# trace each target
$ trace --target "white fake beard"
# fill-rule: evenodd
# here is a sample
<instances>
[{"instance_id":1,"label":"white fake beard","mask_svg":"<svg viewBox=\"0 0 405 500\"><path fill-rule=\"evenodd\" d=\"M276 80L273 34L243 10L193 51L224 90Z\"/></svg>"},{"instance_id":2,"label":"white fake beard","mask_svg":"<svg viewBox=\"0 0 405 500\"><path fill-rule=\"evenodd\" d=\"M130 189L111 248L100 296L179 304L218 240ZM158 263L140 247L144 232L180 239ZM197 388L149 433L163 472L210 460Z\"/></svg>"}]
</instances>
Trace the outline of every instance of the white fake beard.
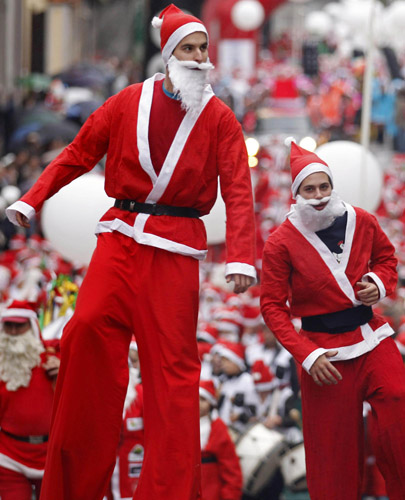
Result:
<instances>
[{"instance_id":1,"label":"white fake beard","mask_svg":"<svg viewBox=\"0 0 405 500\"><path fill-rule=\"evenodd\" d=\"M200 111L201 107L204 89L208 79L208 74L209 70L215 67L208 61L204 63L198 63L195 61L181 61L172 55L168 62L168 70L170 79L173 85L175 94L179 96L181 100L181 104L182 108L196 115Z\"/></svg>"},{"instance_id":2,"label":"white fake beard","mask_svg":"<svg viewBox=\"0 0 405 500\"><path fill-rule=\"evenodd\" d=\"M15 391L21 387L28 387L31 379L32 369L41 363L41 359L40 354L45 350L41 340L36 337L32 330L20 335L8 335L4 331L0 331L0 380L6 382L6 388L10 391Z\"/></svg>"},{"instance_id":3,"label":"white fake beard","mask_svg":"<svg viewBox=\"0 0 405 500\"><path fill-rule=\"evenodd\" d=\"M299 195L297 195L297 202L293 207L293 213L292 217L297 216L302 224L310 231L315 232L325 229L331 226L336 218L343 215L346 211L346 208L342 200L336 192L333 189L331 195L320 200L310 199L306 199ZM316 210L314 207L327 201L327 205L321 210Z\"/></svg>"}]
</instances>

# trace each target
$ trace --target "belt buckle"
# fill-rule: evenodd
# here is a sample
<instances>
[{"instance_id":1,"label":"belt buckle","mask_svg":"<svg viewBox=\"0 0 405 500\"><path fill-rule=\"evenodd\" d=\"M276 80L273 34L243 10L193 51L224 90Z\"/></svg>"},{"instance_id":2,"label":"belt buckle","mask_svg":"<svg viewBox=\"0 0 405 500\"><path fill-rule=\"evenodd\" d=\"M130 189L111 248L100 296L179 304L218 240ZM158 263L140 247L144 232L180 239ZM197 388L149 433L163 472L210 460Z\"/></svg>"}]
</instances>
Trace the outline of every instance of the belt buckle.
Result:
<instances>
[{"instance_id":1,"label":"belt buckle","mask_svg":"<svg viewBox=\"0 0 405 500\"><path fill-rule=\"evenodd\" d=\"M151 204L151 215L157 215L157 205L158 204L155 203Z\"/></svg>"},{"instance_id":2,"label":"belt buckle","mask_svg":"<svg viewBox=\"0 0 405 500\"><path fill-rule=\"evenodd\" d=\"M134 211L135 203L135 201L130 201L129 205L129 209L132 213Z\"/></svg>"},{"instance_id":3,"label":"belt buckle","mask_svg":"<svg viewBox=\"0 0 405 500\"><path fill-rule=\"evenodd\" d=\"M28 438L28 442L31 444L41 444L45 441L44 440L43 436L29 436Z\"/></svg>"}]
</instances>

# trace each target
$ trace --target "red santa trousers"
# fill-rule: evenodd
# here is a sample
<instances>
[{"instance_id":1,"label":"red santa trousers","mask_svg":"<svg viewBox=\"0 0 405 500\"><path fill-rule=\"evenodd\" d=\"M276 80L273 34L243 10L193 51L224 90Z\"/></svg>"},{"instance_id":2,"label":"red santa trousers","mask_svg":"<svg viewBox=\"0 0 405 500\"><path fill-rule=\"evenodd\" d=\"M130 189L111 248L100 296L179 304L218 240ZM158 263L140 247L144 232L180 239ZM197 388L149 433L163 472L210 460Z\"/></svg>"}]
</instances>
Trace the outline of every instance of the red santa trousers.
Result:
<instances>
[{"instance_id":1,"label":"red santa trousers","mask_svg":"<svg viewBox=\"0 0 405 500\"><path fill-rule=\"evenodd\" d=\"M198 390L200 369L195 332L198 312L199 277L197 260L155 248L136 244L134 240L119 233L103 233L98 238L97 247L80 290L74 315L64 330L61 343L61 365L57 383L50 440L41 496L41 500L102 500L114 467L122 419L122 413L128 380L128 352L131 336L134 331L139 350L144 397L145 456L140 480L134 497L138 500L194 500L199 498L200 482L199 401Z\"/></svg>"},{"instance_id":2,"label":"red santa trousers","mask_svg":"<svg viewBox=\"0 0 405 500\"><path fill-rule=\"evenodd\" d=\"M386 482L387 492L390 500L403 500L405 496L405 409L405 370L401 356L392 338L386 338L374 350L355 359L333 363L344 377L338 384L318 386L306 372L302 371L302 402L304 439L306 454L308 487L311 500L361 500L364 457L363 401L368 401L372 407L373 417L378 428L378 438L375 450L377 462Z\"/></svg>"},{"instance_id":3,"label":"red santa trousers","mask_svg":"<svg viewBox=\"0 0 405 500\"><path fill-rule=\"evenodd\" d=\"M32 500L33 490L33 486L35 491L35 498L38 499L40 492L42 479L30 479L23 475L15 471L1 467L0 468L0 496L1 500Z\"/></svg>"}]
</instances>

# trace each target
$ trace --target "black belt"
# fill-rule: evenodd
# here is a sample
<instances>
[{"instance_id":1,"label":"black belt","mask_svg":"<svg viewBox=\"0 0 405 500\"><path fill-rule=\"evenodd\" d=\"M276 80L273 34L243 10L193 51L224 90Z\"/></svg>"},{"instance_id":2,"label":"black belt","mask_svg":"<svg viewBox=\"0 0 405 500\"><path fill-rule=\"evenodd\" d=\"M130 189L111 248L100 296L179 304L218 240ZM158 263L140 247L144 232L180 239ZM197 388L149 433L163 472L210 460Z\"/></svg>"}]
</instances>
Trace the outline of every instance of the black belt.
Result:
<instances>
[{"instance_id":1,"label":"black belt","mask_svg":"<svg viewBox=\"0 0 405 500\"><path fill-rule=\"evenodd\" d=\"M196 209L187 207L180 207L156 204L145 203L141 203L134 200L124 199L126 200L120 200L116 199L114 206L122 210L126 210L131 212L144 213L157 216L166 215L178 217L199 218L201 213Z\"/></svg>"},{"instance_id":2,"label":"black belt","mask_svg":"<svg viewBox=\"0 0 405 500\"><path fill-rule=\"evenodd\" d=\"M306 317L302 317L302 329L313 332L324 332L332 334L344 333L354 330L360 326L369 322L373 316L372 307L361 305L359 306L332 313Z\"/></svg>"},{"instance_id":3,"label":"black belt","mask_svg":"<svg viewBox=\"0 0 405 500\"><path fill-rule=\"evenodd\" d=\"M48 435L38 435L22 436L16 435L7 431L2 428L1 431L2 432L6 435L16 440L33 444L41 444L47 442L49 437Z\"/></svg>"},{"instance_id":4,"label":"black belt","mask_svg":"<svg viewBox=\"0 0 405 500\"><path fill-rule=\"evenodd\" d=\"M213 455L209 455L211 456L203 456L201 459L201 463L203 464L212 463L216 463L217 461L217 457Z\"/></svg>"}]
</instances>

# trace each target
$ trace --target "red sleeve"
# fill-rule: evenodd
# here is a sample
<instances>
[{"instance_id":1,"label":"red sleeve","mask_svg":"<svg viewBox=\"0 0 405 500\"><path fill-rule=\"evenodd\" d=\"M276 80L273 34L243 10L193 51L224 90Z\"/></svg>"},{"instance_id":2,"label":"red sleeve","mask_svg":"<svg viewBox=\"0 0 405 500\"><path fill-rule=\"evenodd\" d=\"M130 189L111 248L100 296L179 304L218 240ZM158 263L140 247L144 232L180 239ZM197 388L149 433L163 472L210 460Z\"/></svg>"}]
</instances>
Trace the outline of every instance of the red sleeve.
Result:
<instances>
[{"instance_id":1,"label":"red sleeve","mask_svg":"<svg viewBox=\"0 0 405 500\"><path fill-rule=\"evenodd\" d=\"M216 448L215 453L217 457L218 463L221 486L221 500L240 500L242 493L242 483L243 485L242 474L239 459L236 453L235 446L229 434L225 424L221 419L217 419L212 422L211 432L213 441L216 443Z\"/></svg>"},{"instance_id":2,"label":"red sleeve","mask_svg":"<svg viewBox=\"0 0 405 500\"><path fill-rule=\"evenodd\" d=\"M45 169L35 184L21 199L21 200L34 208L36 212L40 211L44 202L66 185L83 174L91 170L106 153L109 143L110 125L112 112L117 96L114 96L109 99L89 117L72 143L65 148Z\"/></svg>"},{"instance_id":3,"label":"red sleeve","mask_svg":"<svg viewBox=\"0 0 405 500\"><path fill-rule=\"evenodd\" d=\"M218 133L218 151L217 158L220 181L221 193L226 206L226 231L227 263L243 263L255 266L255 228L252 186L246 147L241 127L230 110L221 118Z\"/></svg>"},{"instance_id":4,"label":"red sleeve","mask_svg":"<svg viewBox=\"0 0 405 500\"><path fill-rule=\"evenodd\" d=\"M277 238L277 233L273 233L266 242L263 254L261 282L261 311L264 319L267 325L279 341L292 355L299 363L303 362L311 352L320 347L308 339L298 334L291 321L291 314L287 302L289 298L290 284L291 265L288 251L285 247Z\"/></svg>"},{"instance_id":5,"label":"red sleeve","mask_svg":"<svg viewBox=\"0 0 405 500\"><path fill-rule=\"evenodd\" d=\"M382 282L385 289L386 295L392 294L396 289L398 277L397 270L397 266L398 262L395 256L395 249L384 232L381 228L376 218L371 214L372 221L375 227L372 251L369 264L370 272L374 273Z\"/></svg>"}]
</instances>

